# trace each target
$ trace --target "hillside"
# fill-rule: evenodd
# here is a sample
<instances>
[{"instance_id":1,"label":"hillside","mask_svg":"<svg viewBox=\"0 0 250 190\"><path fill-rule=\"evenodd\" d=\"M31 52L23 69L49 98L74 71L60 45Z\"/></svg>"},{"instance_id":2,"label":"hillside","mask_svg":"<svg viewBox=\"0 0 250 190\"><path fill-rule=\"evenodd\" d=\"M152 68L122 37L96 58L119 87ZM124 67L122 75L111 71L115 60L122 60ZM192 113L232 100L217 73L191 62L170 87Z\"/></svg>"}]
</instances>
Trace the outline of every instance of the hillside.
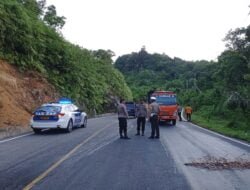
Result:
<instances>
[{"instance_id":1,"label":"hillside","mask_svg":"<svg viewBox=\"0 0 250 190\"><path fill-rule=\"evenodd\" d=\"M90 50L68 42L62 35L60 30L65 23L65 17L57 15L55 6L51 5L46 5L46 1L26 0L1 0L0 3L0 100L0 138L14 135L31 129L28 126L31 114L34 109L42 104L56 99L61 96L73 99L76 104L86 111L89 115L107 112L114 111L116 100L122 98L132 99L132 93L127 85L123 76L118 70L114 68L112 58L114 54L111 50Z\"/></svg>"},{"instance_id":2,"label":"hillside","mask_svg":"<svg viewBox=\"0 0 250 190\"><path fill-rule=\"evenodd\" d=\"M58 94L53 86L42 76L37 72L29 71L31 72L22 73L14 66L11 65L4 61L0 61L0 127L7 127L11 126L16 127L27 127L32 113L36 107L42 104L42 103L55 100L58 96Z\"/></svg>"},{"instance_id":3,"label":"hillside","mask_svg":"<svg viewBox=\"0 0 250 190\"><path fill-rule=\"evenodd\" d=\"M90 50L80 47L69 42L62 36L60 30L65 23L65 17L57 15L55 6L51 5L47 6L44 1L28 0L1 0L0 5L0 59L4 60L13 65L24 74L30 76L32 72L40 73L41 78L46 78L49 83L54 86L61 96L65 96L71 98L79 105L90 113L95 109L97 113L101 113L112 110L114 107L113 103L120 97L131 99L132 94L124 79L123 75L113 66L112 61L113 52L110 50ZM31 110L30 106L26 106L26 109ZM43 90L41 93L46 94Z\"/></svg>"},{"instance_id":4,"label":"hillside","mask_svg":"<svg viewBox=\"0 0 250 190\"><path fill-rule=\"evenodd\" d=\"M201 125L225 134L250 141L250 50L250 25L249 27L237 29L228 33L226 37L227 48L222 54L218 56L218 61L186 61L179 58L171 58L164 54L149 54L144 47L138 52L133 53L121 56L115 61L115 67L123 73L128 84L131 89L136 100L142 99L146 99L147 93L152 90L171 90L177 93L178 97L178 102L183 106L190 104L194 109L193 120Z\"/></svg>"}]
</instances>

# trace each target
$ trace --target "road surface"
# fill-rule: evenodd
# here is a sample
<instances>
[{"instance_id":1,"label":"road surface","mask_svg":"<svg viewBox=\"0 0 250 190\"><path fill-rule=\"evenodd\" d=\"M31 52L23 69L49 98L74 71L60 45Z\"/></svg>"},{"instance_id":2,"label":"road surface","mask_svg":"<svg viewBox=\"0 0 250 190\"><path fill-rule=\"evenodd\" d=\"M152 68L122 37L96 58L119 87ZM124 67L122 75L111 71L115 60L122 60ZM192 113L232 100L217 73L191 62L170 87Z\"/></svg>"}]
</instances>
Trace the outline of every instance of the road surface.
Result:
<instances>
[{"instance_id":1,"label":"road surface","mask_svg":"<svg viewBox=\"0 0 250 190\"><path fill-rule=\"evenodd\" d=\"M12 139L7 139L0 141L0 190L6 190L30 189L39 190L60 190L64 189L75 190L165 190L187 190L191 189L200 190L223 190L236 189L245 190L250 189L250 170L229 169L227 170L210 170L202 168L196 168L185 164L208 156L215 157L224 157L230 160L234 160L240 158L249 159L250 151L250 145L226 138L199 128L188 122L177 122L177 126L160 126L161 138L152 140L147 138L150 134L150 125L147 123L145 136L135 136L136 130L136 119L128 119L128 125L130 140L118 139L118 121L116 116L108 116L99 118L89 119L87 128L77 129L70 133L66 133L58 131L46 131L39 135L31 134Z\"/></svg>"}]
</instances>

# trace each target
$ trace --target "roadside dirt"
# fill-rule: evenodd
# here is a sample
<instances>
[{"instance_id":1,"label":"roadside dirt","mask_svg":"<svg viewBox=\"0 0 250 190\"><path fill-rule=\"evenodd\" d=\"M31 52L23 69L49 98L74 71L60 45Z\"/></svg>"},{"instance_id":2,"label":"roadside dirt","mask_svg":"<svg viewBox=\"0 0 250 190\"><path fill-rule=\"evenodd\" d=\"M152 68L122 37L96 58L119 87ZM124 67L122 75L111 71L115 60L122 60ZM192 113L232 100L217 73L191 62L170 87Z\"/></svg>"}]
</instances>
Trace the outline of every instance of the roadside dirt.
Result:
<instances>
[{"instance_id":1,"label":"roadside dirt","mask_svg":"<svg viewBox=\"0 0 250 190\"><path fill-rule=\"evenodd\" d=\"M0 61L0 138L3 137L16 135L16 133L21 133L30 130L28 126L31 115L35 108L42 104L46 102L53 101L59 97L59 95L56 91L54 87L40 74L34 71L30 71L20 72L17 67L11 65L4 61Z\"/></svg>"}]
</instances>

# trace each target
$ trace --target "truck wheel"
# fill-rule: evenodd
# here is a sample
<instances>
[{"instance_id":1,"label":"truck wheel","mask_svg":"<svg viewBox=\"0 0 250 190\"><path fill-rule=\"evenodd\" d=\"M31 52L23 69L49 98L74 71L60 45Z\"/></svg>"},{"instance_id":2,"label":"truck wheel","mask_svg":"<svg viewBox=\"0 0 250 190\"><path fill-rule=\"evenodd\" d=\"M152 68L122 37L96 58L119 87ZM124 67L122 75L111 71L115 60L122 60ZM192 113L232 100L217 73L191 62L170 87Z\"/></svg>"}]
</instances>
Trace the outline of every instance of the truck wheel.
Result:
<instances>
[{"instance_id":1,"label":"truck wheel","mask_svg":"<svg viewBox=\"0 0 250 190\"><path fill-rule=\"evenodd\" d=\"M175 127L176 123L176 120L172 120L172 123Z\"/></svg>"}]
</instances>

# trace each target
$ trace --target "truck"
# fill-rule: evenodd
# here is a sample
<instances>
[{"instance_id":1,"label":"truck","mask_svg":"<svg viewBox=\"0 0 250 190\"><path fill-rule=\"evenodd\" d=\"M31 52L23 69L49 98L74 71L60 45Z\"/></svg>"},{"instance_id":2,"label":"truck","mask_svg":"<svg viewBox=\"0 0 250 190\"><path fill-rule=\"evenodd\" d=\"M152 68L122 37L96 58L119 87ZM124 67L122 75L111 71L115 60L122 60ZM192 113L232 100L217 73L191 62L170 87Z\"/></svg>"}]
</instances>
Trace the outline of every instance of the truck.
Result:
<instances>
[{"instance_id":1,"label":"truck","mask_svg":"<svg viewBox=\"0 0 250 190\"><path fill-rule=\"evenodd\" d=\"M156 97L156 101L159 105L160 106L159 121L172 122L172 125L176 125L177 115L177 98L176 93L175 93L172 91L150 91L148 94L148 99L150 99L152 97Z\"/></svg>"}]
</instances>

